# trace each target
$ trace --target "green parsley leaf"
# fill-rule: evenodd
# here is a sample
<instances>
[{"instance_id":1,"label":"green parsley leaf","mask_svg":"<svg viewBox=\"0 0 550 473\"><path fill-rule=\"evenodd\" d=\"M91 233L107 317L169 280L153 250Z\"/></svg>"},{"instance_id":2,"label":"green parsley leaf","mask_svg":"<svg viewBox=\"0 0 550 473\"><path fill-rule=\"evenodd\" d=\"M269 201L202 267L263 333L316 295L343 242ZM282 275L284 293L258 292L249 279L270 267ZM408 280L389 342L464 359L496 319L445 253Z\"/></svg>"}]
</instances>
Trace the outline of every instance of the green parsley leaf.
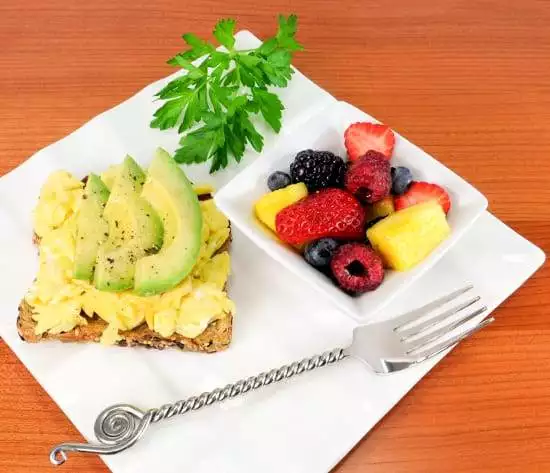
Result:
<instances>
[{"instance_id":1,"label":"green parsley leaf","mask_svg":"<svg viewBox=\"0 0 550 473\"><path fill-rule=\"evenodd\" d=\"M286 48L291 51L296 51L303 50L303 46L296 41L294 37L296 33L297 29L297 24L298 20L296 15L291 15L287 18L280 14L278 18L279 22L279 29L276 36L279 46Z\"/></svg>"},{"instance_id":2,"label":"green parsley leaf","mask_svg":"<svg viewBox=\"0 0 550 473\"><path fill-rule=\"evenodd\" d=\"M181 36L189 48L175 55L168 63L183 69L184 73L169 82L155 96L164 102L155 112L150 127L162 129L176 128L181 136L174 158L178 163L187 164L211 161L210 172L215 172L226 167L231 157L238 163L242 159L248 145L258 152L263 149L264 139L255 126L252 117L260 116L277 134L281 129L284 106L278 96L269 90L270 86L287 87L294 71L291 65L293 53L304 48L295 39L297 28L297 18L294 14L287 17L279 15L276 35L268 39L254 50L241 51L235 50L235 19L221 19L214 28L213 35L226 50L217 51L215 45L189 32Z\"/></svg>"},{"instance_id":3,"label":"green parsley leaf","mask_svg":"<svg viewBox=\"0 0 550 473\"><path fill-rule=\"evenodd\" d=\"M209 47L208 43L201 39L199 37L192 33L186 33L182 35L182 37L187 44L192 48L194 49L203 48L207 49Z\"/></svg>"},{"instance_id":4,"label":"green parsley leaf","mask_svg":"<svg viewBox=\"0 0 550 473\"><path fill-rule=\"evenodd\" d=\"M183 107L185 107L186 97L182 97L174 99L168 101L154 113L154 118L151 123L151 127L163 130L176 126L179 120Z\"/></svg>"},{"instance_id":5,"label":"green parsley leaf","mask_svg":"<svg viewBox=\"0 0 550 473\"><path fill-rule=\"evenodd\" d=\"M244 154L246 143L246 139L241 130L238 126L232 128L228 125L226 125L225 130L225 135L228 146L234 157L237 162L240 162Z\"/></svg>"},{"instance_id":6,"label":"green parsley leaf","mask_svg":"<svg viewBox=\"0 0 550 473\"><path fill-rule=\"evenodd\" d=\"M253 92L253 96L255 101L258 105L261 113L266 122L270 125L273 130L278 133L281 127L282 111L284 107L278 96L274 94L261 89L255 89Z\"/></svg>"},{"instance_id":7,"label":"green parsley leaf","mask_svg":"<svg viewBox=\"0 0 550 473\"><path fill-rule=\"evenodd\" d=\"M235 115L239 127L242 131L243 135L246 139L257 152L260 152L263 148L263 136L257 132L257 131L246 113L239 113Z\"/></svg>"},{"instance_id":8,"label":"green parsley leaf","mask_svg":"<svg viewBox=\"0 0 550 473\"><path fill-rule=\"evenodd\" d=\"M213 31L214 36L218 40L220 44L227 48L228 50L232 51L235 43L234 33L236 21L232 19L221 19L216 25Z\"/></svg>"},{"instance_id":9,"label":"green parsley leaf","mask_svg":"<svg viewBox=\"0 0 550 473\"><path fill-rule=\"evenodd\" d=\"M263 43L257 50L258 54L264 55L264 56L268 55L274 51L277 48L278 42L276 38L271 38L263 42Z\"/></svg>"},{"instance_id":10,"label":"green parsley leaf","mask_svg":"<svg viewBox=\"0 0 550 473\"><path fill-rule=\"evenodd\" d=\"M191 82L191 78L187 75L176 78L171 81L162 89L155 96L163 100L179 96L183 94L187 91L189 86Z\"/></svg>"}]
</instances>

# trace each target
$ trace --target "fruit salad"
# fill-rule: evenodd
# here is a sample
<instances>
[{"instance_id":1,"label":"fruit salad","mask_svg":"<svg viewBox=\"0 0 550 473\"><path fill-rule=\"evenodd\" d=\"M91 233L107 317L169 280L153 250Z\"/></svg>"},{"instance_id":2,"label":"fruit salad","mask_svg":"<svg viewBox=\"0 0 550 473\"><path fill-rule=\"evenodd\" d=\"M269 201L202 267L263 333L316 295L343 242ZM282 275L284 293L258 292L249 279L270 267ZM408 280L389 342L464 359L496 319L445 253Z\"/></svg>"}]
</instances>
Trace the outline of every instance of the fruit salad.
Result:
<instances>
[{"instance_id":1,"label":"fruit salad","mask_svg":"<svg viewBox=\"0 0 550 473\"><path fill-rule=\"evenodd\" d=\"M440 185L416 180L411 170L403 166L392 166L391 160L395 143L395 135L388 125L360 122L349 126L344 134L344 144L347 151L347 161L328 150L303 150L298 153L288 169L275 171L266 179L268 191L255 202L254 211L259 221L279 238L281 242L289 245L303 256L305 262L330 277L342 290L351 295L358 295L374 290L382 284L386 270L407 271L423 261L451 232L446 217L451 207L451 200L447 191Z\"/></svg>"}]
</instances>

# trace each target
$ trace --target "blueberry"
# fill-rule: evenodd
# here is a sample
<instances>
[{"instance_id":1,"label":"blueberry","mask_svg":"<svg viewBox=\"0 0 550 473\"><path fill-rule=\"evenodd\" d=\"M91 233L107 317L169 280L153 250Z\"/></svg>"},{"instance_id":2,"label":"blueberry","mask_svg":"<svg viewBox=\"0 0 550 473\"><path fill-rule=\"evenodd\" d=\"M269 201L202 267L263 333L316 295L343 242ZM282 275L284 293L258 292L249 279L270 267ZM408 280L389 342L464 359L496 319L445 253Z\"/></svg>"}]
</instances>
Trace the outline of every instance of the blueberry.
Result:
<instances>
[{"instance_id":1,"label":"blueberry","mask_svg":"<svg viewBox=\"0 0 550 473\"><path fill-rule=\"evenodd\" d=\"M291 184L291 179L290 175L284 172L280 171L276 171L270 175L267 182L269 189L273 191L284 188Z\"/></svg>"},{"instance_id":2,"label":"blueberry","mask_svg":"<svg viewBox=\"0 0 550 473\"><path fill-rule=\"evenodd\" d=\"M392 190L393 194L400 195L406 192L406 191L412 182L413 178L411 171L406 167L400 166L391 168L392 186Z\"/></svg>"},{"instance_id":3,"label":"blueberry","mask_svg":"<svg viewBox=\"0 0 550 473\"><path fill-rule=\"evenodd\" d=\"M308 243L305 248L304 257L309 264L317 268L322 268L328 266L336 249L339 247L339 242L331 238L324 238Z\"/></svg>"}]
</instances>

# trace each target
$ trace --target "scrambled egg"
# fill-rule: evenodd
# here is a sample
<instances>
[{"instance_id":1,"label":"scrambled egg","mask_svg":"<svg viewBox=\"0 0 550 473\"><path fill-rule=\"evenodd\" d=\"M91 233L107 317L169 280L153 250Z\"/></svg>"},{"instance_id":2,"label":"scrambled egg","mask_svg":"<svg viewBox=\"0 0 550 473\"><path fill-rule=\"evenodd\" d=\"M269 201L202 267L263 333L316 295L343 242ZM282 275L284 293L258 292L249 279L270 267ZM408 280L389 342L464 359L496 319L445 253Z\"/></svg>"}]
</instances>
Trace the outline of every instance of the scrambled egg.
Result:
<instances>
[{"instance_id":1,"label":"scrambled egg","mask_svg":"<svg viewBox=\"0 0 550 473\"><path fill-rule=\"evenodd\" d=\"M83 183L66 172L57 172L51 175L43 187L34 214L35 233L40 237L39 250L39 269L37 277L25 299L33 307L33 318L37 323L35 330L36 334L65 332L87 323L87 318L97 315L108 323L100 341L105 344L113 344L120 339L119 331L130 330L143 323L163 337L169 337L175 333L191 338L198 337L212 321L235 312L235 306L224 290L230 271L230 257L227 251L215 254L229 238L229 221L215 206L213 200L200 201L203 217L202 240L199 258L191 275L174 288L162 294L145 297L136 295L129 291L115 293L99 291L89 282L73 279L76 226L76 218L83 191ZM116 169L110 168L102 177L110 184ZM205 186L196 186L197 194L212 188Z\"/></svg>"}]
</instances>

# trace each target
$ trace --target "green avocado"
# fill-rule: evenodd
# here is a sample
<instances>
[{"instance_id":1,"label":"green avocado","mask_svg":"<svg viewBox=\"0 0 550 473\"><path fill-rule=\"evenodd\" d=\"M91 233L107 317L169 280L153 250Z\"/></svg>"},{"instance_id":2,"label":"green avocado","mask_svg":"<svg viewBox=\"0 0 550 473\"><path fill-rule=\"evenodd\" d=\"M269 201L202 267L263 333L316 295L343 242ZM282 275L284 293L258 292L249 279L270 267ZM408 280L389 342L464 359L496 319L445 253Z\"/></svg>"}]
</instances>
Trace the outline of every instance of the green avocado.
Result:
<instances>
[{"instance_id":1,"label":"green avocado","mask_svg":"<svg viewBox=\"0 0 550 473\"><path fill-rule=\"evenodd\" d=\"M109 231L107 240L100 246L97 261L94 278L94 282L97 289L107 291L120 291L132 288L134 284L135 263L146 254L156 253L161 247L163 242L163 226L160 217L148 202L141 195L146 176L142 169L131 157L127 156L121 166L112 184L111 193L104 210L104 217L108 223Z\"/></svg>"},{"instance_id":2,"label":"green avocado","mask_svg":"<svg viewBox=\"0 0 550 473\"><path fill-rule=\"evenodd\" d=\"M149 201L161 217L164 225L164 244L160 251L154 255L145 256L138 261L136 266L134 291L139 295L153 295L169 290L181 282L191 271L197 262L201 245L202 221L202 214L198 198L184 172L166 151L159 147L148 170L147 179L143 189L142 196Z\"/></svg>"},{"instance_id":3,"label":"green avocado","mask_svg":"<svg viewBox=\"0 0 550 473\"><path fill-rule=\"evenodd\" d=\"M94 174L89 174L78 213L76 223L77 228L76 235L76 242L74 262L74 278L78 279L91 281L93 276L96 260L100 246L107 239L108 233L108 224L103 215L105 206L109 196L109 191L100 178Z\"/></svg>"}]
</instances>

